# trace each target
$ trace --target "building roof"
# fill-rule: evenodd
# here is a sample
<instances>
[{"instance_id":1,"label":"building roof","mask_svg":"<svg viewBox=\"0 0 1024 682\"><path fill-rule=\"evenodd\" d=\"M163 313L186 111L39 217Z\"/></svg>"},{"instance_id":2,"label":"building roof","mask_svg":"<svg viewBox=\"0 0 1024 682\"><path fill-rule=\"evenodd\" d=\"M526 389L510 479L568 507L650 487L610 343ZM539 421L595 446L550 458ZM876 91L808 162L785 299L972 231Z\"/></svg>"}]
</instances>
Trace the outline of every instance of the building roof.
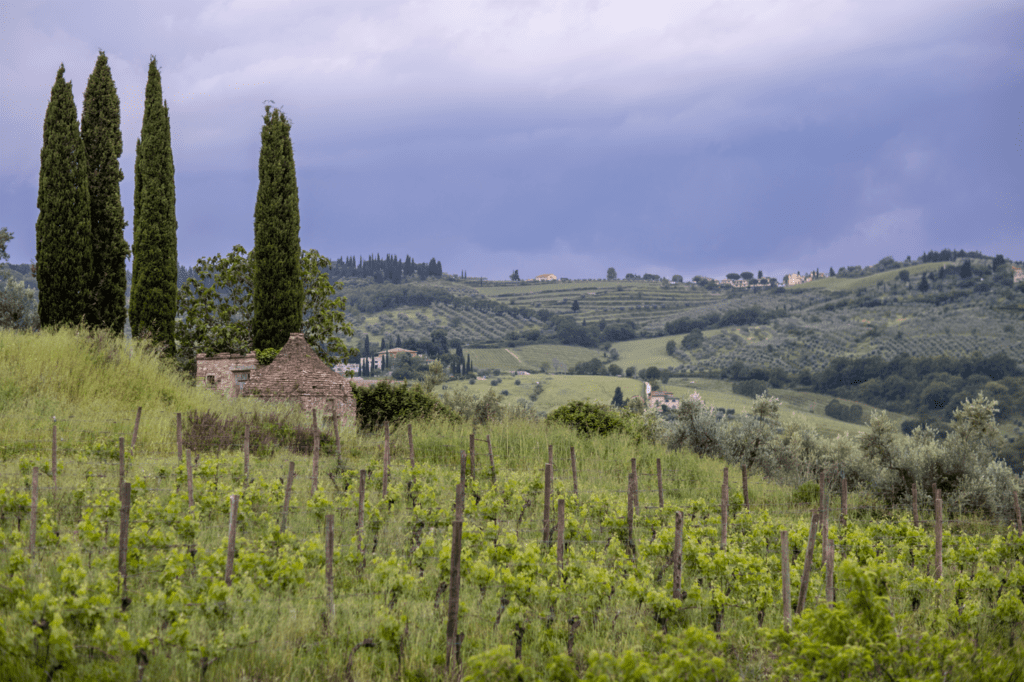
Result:
<instances>
[{"instance_id":1,"label":"building roof","mask_svg":"<svg viewBox=\"0 0 1024 682\"><path fill-rule=\"evenodd\" d=\"M353 400L349 381L334 371L319 358L311 346L306 342L302 333L292 333L271 364L256 369L245 386L243 395L274 399L339 398L346 402Z\"/></svg>"}]
</instances>

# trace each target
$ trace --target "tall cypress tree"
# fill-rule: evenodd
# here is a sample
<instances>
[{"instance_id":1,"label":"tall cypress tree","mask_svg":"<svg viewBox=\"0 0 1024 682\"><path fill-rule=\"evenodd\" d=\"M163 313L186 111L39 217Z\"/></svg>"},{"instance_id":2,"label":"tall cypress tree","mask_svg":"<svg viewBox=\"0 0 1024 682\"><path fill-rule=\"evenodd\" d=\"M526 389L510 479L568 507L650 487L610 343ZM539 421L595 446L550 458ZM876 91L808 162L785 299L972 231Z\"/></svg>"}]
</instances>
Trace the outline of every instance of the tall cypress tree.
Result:
<instances>
[{"instance_id":1,"label":"tall cypress tree","mask_svg":"<svg viewBox=\"0 0 1024 682\"><path fill-rule=\"evenodd\" d=\"M124 177L118 161L122 151L122 138L120 130L120 103L106 56L101 50L85 90L81 129L88 166L91 221L92 253L92 280L89 288L92 299L87 318L90 324L108 328L118 333L123 330L127 314L125 302L126 279L125 262L129 249L123 233L126 224L120 196L120 182Z\"/></svg>"},{"instance_id":2,"label":"tall cypress tree","mask_svg":"<svg viewBox=\"0 0 1024 682\"><path fill-rule=\"evenodd\" d=\"M80 132L71 83L64 80L64 65L60 66L52 90L44 124L37 206L40 212L36 224L37 250L37 281L39 289L39 313L41 326L81 323L85 319L88 307L91 272L90 205L86 153Z\"/></svg>"},{"instance_id":3,"label":"tall cypress tree","mask_svg":"<svg viewBox=\"0 0 1024 682\"><path fill-rule=\"evenodd\" d=\"M290 134L291 123L279 109L272 110L268 104L265 109L264 123L261 134L262 142L259 164L259 184L254 215L254 247L250 258L253 270L253 342L256 349L280 348L287 342L289 334L301 330L304 291L302 285L300 261L301 251L299 236L300 225L297 180Z\"/></svg>"},{"instance_id":4,"label":"tall cypress tree","mask_svg":"<svg viewBox=\"0 0 1024 682\"><path fill-rule=\"evenodd\" d=\"M139 336L148 334L170 354L174 352L174 329L177 301L177 253L174 174L168 107L162 97L161 77L154 56L150 62L141 135L137 144L134 240L133 248L134 256L131 297L129 311L133 335Z\"/></svg>"}]
</instances>

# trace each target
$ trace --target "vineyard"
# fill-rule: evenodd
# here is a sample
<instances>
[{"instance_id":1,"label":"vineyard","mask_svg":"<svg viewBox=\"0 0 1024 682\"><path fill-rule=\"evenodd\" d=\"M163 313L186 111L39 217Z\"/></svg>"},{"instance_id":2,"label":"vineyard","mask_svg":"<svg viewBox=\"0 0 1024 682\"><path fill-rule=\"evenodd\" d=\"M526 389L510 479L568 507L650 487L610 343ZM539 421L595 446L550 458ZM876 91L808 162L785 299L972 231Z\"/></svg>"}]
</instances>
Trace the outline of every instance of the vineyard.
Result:
<instances>
[{"instance_id":1,"label":"vineyard","mask_svg":"<svg viewBox=\"0 0 1024 682\"><path fill-rule=\"evenodd\" d=\"M1019 679L1024 672L1024 547L1018 503L1016 524L1005 527L943 507L940 496L884 509L832 476L794 490L706 459L621 437L581 438L568 428L505 422L474 431L470 425L418 423L375 433L340 432L321 415L310 444L274 444L244 435L216 450L192 452L186 435L133 448L133 420L158 421L164 433L175 434L175 414L129 414L101 428L77 417L93 440L72 435L70 419L37 420L26 439L3 450L0 482L0 679L35 680L466 680Z\"/></svg>"}]
</instances>

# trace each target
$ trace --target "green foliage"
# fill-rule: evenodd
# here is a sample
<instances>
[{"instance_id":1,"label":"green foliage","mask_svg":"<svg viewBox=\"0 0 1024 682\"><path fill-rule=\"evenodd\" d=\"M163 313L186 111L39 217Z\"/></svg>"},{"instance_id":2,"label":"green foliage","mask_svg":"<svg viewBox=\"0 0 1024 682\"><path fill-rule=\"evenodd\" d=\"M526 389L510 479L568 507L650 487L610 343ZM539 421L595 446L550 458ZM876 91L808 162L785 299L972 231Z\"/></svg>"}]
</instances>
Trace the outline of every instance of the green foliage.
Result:
<instances>
[{"instance_id":1,"label":"green foliage","mask_svg":"<svg viewBox=\"0 0 1024 682\"><path fill-rule=\"evenodd\" d=\"M456 417L454 412L440 400L432 395L419 385L413 386L387 381L379 381L369 386L354 386L357 416L359 426L364 429L376 429L382 427L385 421L395 424L417 419L435 419L450 420Z\"/></svg>"},{"instance_id":2,"label":"green foliage","mask_svg":"<svg viewBox=\"0 0 1024 682\"><path fill-rule=\"evenodd\" d=\"M127 283L125 265L130 250L123 234L126 223L120 196L120 182L125 178L118 161L123 149L120 127L120 103L105 53L100 52L85 90L82 114L81 131L88 165L92 247L89 324L104 327L118 333L123 330L127 316L125 297Z\"/></svg>"},{"instance_id":3,"label":"green foliage","mask_svg":"<svg viewBox=\"0 0 1024 682\"><path fill-rule=\"evenodd\" d=\"M90 288L93 284L89 181L89 166L79 127L71 83L64 80L64 68L61 64L54 84L44 120L37 205L39 212L36 224L37 249L36 254L37 264L36 277L39 289L39 317L42 326L76 325L88 319L90 307Z\"/></svg>"},{"instance_id":4,"label":"green foliage","mask_svg":"<svg viewBox=\"0 0 1024 682\"><path fill-rule=\"evenodd\" d=\"M151 338L171 356L175 351L175 318L177 310L177 225L175 207L174 169L168 108L163 99L160 73L154 56L150 61L141 134L137 144L135 175L136 179L133 251L134 256L129 314L133 336Z\"/></svg>"},{"instance_id":5,"label":"green foliage","mask_svg":"<svg viewBox=\"0 0 1024 682\"><path fill-rule=\"evenodd\" d=\"M14 235L6 228L0 228L0 328L25 330L39 328L38 308L36 302L36 293L25 286L24 282L15 278L3 262L9 258L5 248Z\"/></svg>"},{"instance_id":6,"label":"green foliage","mask_svg":"<svg viewBox=\"0 0 1024 682\"><path fill-rule=\"evenodd\" d=\"M271 348L269 349L257 349L254 351L259 365L269 365L276 358L281 349Z\"/></svg>"},{"instance_id":7,"label":"green foliage","mask_svg":"<svg viewBox=\"0 0 1024 682\"><path fill-rule=\"evenodd\" d=\"M266 105L259 165L259 184L255 212L255 238L252 256L253 327L253 344L259 348L282 347L290 334L300 330L303 316L303 299L298 191L293 151L290 136L291 123L280 109Z\"/></svg>"},{"instance_id":8,"label":"green foliage","mask_svg":"<svg viewBox=\"0 0 1024 682\"><path fill-rule=\"evenodd\" d=\"M834 399L825 407L825 414L830 417L843 421L858 424L863 423L863 408L859 405L854 404L848 405L841 403L838 399Z\"/></svg>"},{"instance_id":9,"label":"green foliage","mask_svg":"<svg viewBox=\"0 0 1024 682\"><path fill-rule=\"evenodd\" d=\"M562 423L573 427L582 435L605 435L626 430L626 424L622 417L611 408L583 401L572 401L552 411L546 418L549 423Z\"/></svg>"},{"instance_id":10,"label":"green foliage","mask_svg":"<svg viewBox=\"0 0 1024 682\"><path fill-rule=\"evenodd\" d=\"M758 395L765 392L768 388L768 381L759 379L749 379L747 380L739 381L732 383L732 390L735 394L753 398Z\"/></svg>"}]
</instances>

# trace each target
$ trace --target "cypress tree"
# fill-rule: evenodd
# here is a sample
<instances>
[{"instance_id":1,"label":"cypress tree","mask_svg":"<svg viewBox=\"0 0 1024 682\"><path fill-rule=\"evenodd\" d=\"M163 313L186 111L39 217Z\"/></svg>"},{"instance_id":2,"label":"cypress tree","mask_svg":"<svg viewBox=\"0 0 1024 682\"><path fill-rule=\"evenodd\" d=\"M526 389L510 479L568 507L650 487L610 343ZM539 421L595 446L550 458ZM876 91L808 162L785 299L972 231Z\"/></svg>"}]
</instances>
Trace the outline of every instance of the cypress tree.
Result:
<instances>
[{"instance_id":1,"label":"cypress tree","mask_svg":"<svg viewBox=\"0 0 1024 682\"><path fill-rule=\"evenodd\" d=\"M139 336L148 334L170 354L174 353L174 328L177 303L177 253L174 174L168 107L162 97L161 76L153 56L149 66L142 130L137 144L134 240L134 259L129 313L133 334Z\"/></svg>"},{"instance_id":2,"label":"cypress tree","mask_svg":"<svg viewBox=\"0 0 1024 682\"><path fill-rule=\"evenodd\" d=\"M299 214L297 181L290 134L291 123L279 109L266 106L259 163L259 184L254 217L255 237L251 260L253 271L253 341L255 348L280 348L287 342L289 334L301 330L304 292L302 286L300 263Z\"/></svg>"},{"instance_id":3,"label":"cypress tree","mask_svg":"<svg viewBox=\"0 0 1024 682\"><path fill-rule=\"evenodd\" d=\"M64 80L64 65L60 66L52 89L44 124L37 206L40 212L36 224L37 250L37 280L39 291L39 315L41 326L81 323L87 316L91 270L90 203L86 154L79 127L71 83Z\"/></svg>"},{"instance_id":4,"label":"cypress tree","mask_svg":"<svg viewBox=\"0 0 1024 682\"><path fill-rule=\"evenodd\" d=\"M92 280L90 287L92 298L88 319L90 324L108 328L118 333L123 330L127 314L125 302L126 279L125 260L130 250L123 234L126 224L120 196L120 182L125 177L117 161L122 152L119 100L105 54L101 50L85 90L81 129L88 166L92 247Z\"/></svg>"}]
</instances>

